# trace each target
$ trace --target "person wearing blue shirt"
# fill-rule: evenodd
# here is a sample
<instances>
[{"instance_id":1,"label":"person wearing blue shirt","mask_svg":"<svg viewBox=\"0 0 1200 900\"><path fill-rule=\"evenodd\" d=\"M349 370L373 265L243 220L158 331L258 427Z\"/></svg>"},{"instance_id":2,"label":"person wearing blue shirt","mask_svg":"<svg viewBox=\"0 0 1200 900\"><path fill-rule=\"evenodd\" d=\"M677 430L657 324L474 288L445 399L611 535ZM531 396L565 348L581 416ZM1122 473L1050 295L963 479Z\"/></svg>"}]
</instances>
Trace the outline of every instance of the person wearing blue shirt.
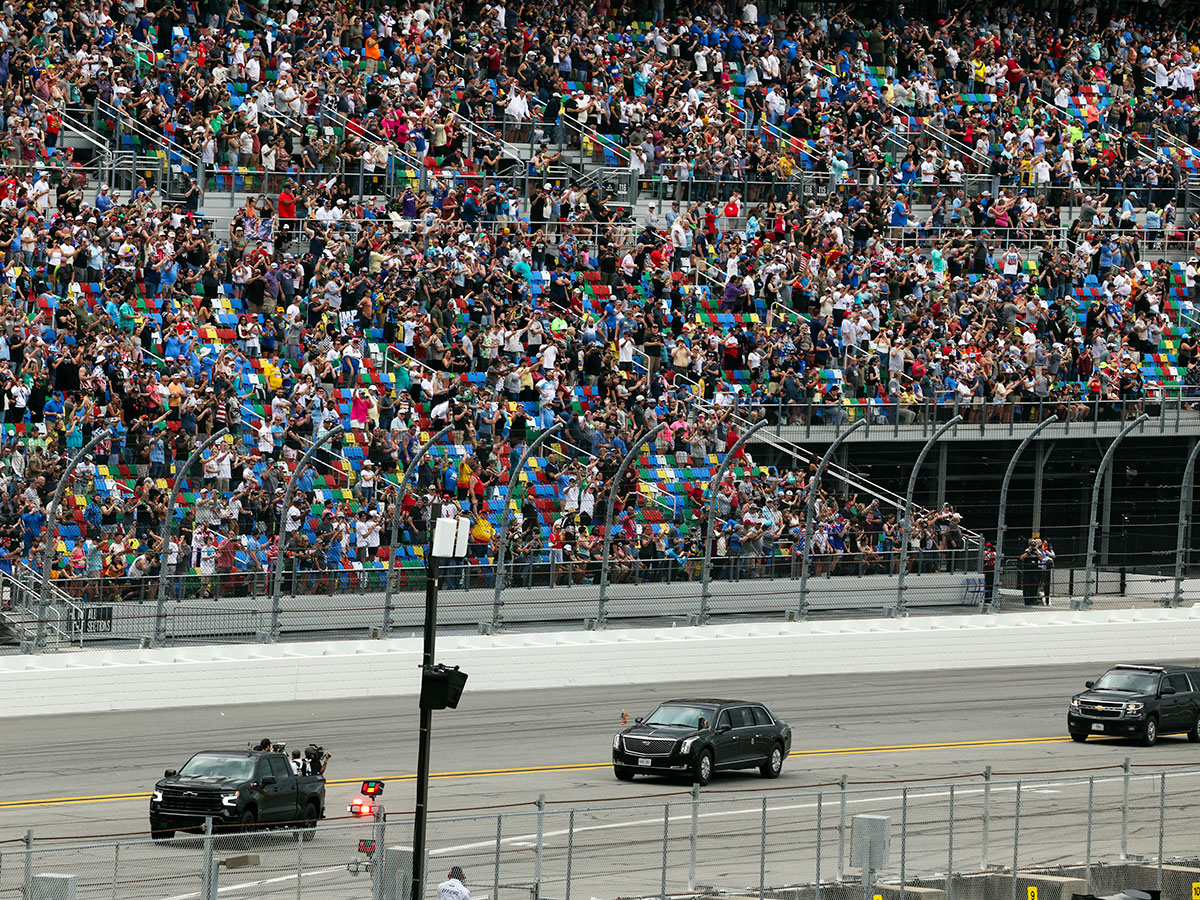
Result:
<instances>
[{"instance_id":1,"label":"person wearing blue shirt","mask_svg":"<svg viewBox=\"0 0 1200 900\"><path fill-rule=\"evenodd\" d=\"M23 557L29 557L33 546L42 531L46 521L46 516L39 507L35 506L21 516L23 553Z\"/></svg>"},{"instance_id":2,"label":"person wearing blue shirt","mask_svg":"<svg viewBox=\"0 0 1200 900\"><path fill-rule=\"evenodd\" d=\"M99 534L102 523L102 517L101 508L94 494L88 497L88 503L83 513L84 520L87 525L89 530Z\"/></svg>"},{"instance_id":3,"label":"person wearing blue shirt","mask_svg":"<svg viewBox=\"0 0 1200 900\"><path fill-rule=\"evenodd\" d=\"M95 209L102 213L108 212L114 207L114 203L110 195L108 185L102 185L94 202Z\"/></svg>"},{"instance_id":4,"label":"person wearing blue shirt","mask_svg":"<svg viewBox=\"0 0 1200 900\"><path fill-rule=\"evenodd\" d=\"M908 208L903 195L898 193L893 204L890 223L893 228L907 228L908 224Z\"/></svg>"}]
</instances>

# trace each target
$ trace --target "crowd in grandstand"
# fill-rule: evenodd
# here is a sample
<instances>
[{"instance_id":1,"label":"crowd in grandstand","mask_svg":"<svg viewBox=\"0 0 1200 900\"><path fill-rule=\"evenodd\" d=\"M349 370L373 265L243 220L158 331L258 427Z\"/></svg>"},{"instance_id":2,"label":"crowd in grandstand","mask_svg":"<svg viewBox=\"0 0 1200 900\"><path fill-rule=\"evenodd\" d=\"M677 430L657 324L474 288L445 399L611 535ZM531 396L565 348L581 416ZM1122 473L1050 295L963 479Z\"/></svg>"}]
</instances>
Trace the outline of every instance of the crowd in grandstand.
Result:
<instances>
[{"instance_id":1,"label":"crowd in grandstand","mask_svg":"<svg viewBox=\"0 0 1200 900\"><path fill-rule=\"evenodd\" d=\"M713 485L712 471L751 423L841 425L863 415L895 425L943 420L956 410L973 423L1125 417L1143 409L1150 382L1200 387L1190 316L1196 299L1200 214L1185 197L1200 120L1194 98L1198 52L1177 20L1149 4L1103 12L1087 1L1053 14L968 8L936 21L890 12L766 15L750 0L732 14L719 4L424 4L174 3L42 0L1 15L0 228L0 422L4 423L3 568L37 567L49 538L55 579L94 600L167 571L197 573L206 594L229 590L229 574L270 570L284 534L289 568L313 573L381 567L398 506L403 559L419 558L434 500L472 520L470 557L486 566L498 551L501 499L524 448L554 422L564 431L535 456L509 537L514 580L596 581L612 482L640 434L666 424L615 490L612 580L694 579L714 492L720 578L796 574L811 471L736 453L735 477ZM895 509L826 492L811 537L816 572L896 572L900 530ZM137 152L160 152L193 176L183 184L142 179L123 192L57 141L77 121L116 139L122 122ZM942 567L965 545L960 514L945 509L913 518L913 570ZM47 506L68 460L106 428L64 497L57 534L46 535ZM203 217L205 192L255 186L226 227ZM177 504L170 479L198 443L224 427L231 432L198 464ZM630 169L642 200L615 204L594 168ZM430 433L452 428L401 497L395 484ZM284 510L285 485L312 444L320 444Z\"/></svg>"}]
</instances>

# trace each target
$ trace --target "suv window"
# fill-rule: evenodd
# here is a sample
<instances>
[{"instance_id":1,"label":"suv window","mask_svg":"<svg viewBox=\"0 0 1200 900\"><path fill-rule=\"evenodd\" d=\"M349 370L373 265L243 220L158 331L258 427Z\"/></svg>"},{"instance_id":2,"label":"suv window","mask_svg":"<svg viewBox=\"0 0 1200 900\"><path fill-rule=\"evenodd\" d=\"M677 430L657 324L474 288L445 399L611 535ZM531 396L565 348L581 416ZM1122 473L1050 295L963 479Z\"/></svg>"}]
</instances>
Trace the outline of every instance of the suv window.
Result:
<instances>
[{"instance_id":1,"label":"suv window","mask_svg":"<svg viewBox=\"0 0 1200 900\"><path fill-rule=\"evenodd\" d=\"M291 774L290 764L278 757L273 756L268 759L271 769L271 773L281 782L287 779Z\"/></svg>"},{"instance_id":2,"label":"suv window","mask_svg":"<svg viewBox=\"0 0 1200 900\"><path fill-rule=\"evenodd\" d=\"M753 707L752 709L756 724L760 726L769 726L773 724L770 716L763 707Z\"/></svg>"},{"instance_id":3,"label":"suv window","mask_svg":"<svg viewBox=\"0 0 1200 900\"><path fill-rule=\"evenodd\" d=\"M1166 676L1164 680L1164 686L1170 685L1177 693L1189 693L1191 689L1187 676L1181 673Z\"/></svg>"}]
</instances>

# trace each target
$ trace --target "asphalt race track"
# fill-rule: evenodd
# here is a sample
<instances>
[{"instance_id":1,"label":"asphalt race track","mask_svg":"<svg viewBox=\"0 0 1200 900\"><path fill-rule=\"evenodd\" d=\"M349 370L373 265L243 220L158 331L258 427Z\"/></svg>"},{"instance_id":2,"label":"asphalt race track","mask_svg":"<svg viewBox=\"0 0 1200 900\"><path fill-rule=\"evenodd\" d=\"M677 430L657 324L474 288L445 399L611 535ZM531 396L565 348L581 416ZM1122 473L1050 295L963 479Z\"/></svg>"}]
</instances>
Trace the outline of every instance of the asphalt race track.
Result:
<instances>
[{"instance_id":1,"label":"asphalt race track","mask_svg":"<svg viewBox=\"0 0 1200 900\"><path fill-rule=\"evenodd\" d=\"M943 819L947 780L958 779L959 816L967 821L982 792L980 774L989 764L999 780L1112 776L1127 755L1139 773L1200 764L1200 753L1182 737L1165 737L1155 749L1120 741L1069 742L1065 734L1066 701L1104 666L713 681L661 687L567 689L524 694L472 692L470 682L459 709L435 714L431 808L438 817L491 816L489 820L434 823L430 839L433 883L451 861L467 862L469 879L490 886L491 872L480 872L494 842L497 813L524 813L516 831L534 831L537 794L547 798L547 859L572 804L595 811L579 814L574 828L601 831L611 840L588 857L580 835L574 876L580 897L658 892L660 860L640 858L638 842L661 841L665 802L668 828L686 832L687 785L655 778L617 783L607 760L622 710L633 716L648 713L658 699L689 695L760 699L793 725L793 751L778 782L767 782L754 772L718 776L702 795L713 802L702 831L723 848L699 846L703 861L728 853L730 825L752 860L741 870L697 871L701 884L758 884L759 805L770 796L771 830L810 832L817 785L824 785L825 847L837 815L837 783L844 774L853 789L850 813L875 811L895 815L900 790L910 788L910 826ZM164 769L179 767L196 749L236 747L267 736L296 748L315 741L331 751L328 815L342 817L362 778L388 778L389 845L406 842L416 748L417 701L409 700L344 700L269 706L240 706L8 720L4 726L0 800L0 852L20 849L16 841L31 827L38 842L127 834L145 830L148 791ZM1087 789L1054 783L1021 794L1026 817L1036 807L1045 813L1045 831L1023 839L1043 843L1045 862L1081 859L1082 830L1068 826L1086 801ZM370 836L366 824L346 834L325 823L304 858L326 862L342 881L357 836ZM610 864L632 880L611 889L585 883L589 871L611 881ZM193 883L173 893L155 889L124 896L195 897ZM1135 802L1156 802L1159 781L1147 778ZM1016 790L997 787L992 802L1011 808ZM505 846L531 846L524 836L509 831ZM1099 856L1111 849L1111 832L1097 837ZM991 863L1004 864L1012 855L1010 840ZM180 850L146 845L147 858ZM659 803L652 817L633 804ZM0 891L9 880L11 857L6 859ZM311 896L344 896L331 886ZM1149 840L1138 825L1131 840ZM929 853L945 843L929 837ZM916 826L909 854L918 853ZM963 848L979 844L964 834ZM38 871L65 870L39 864Z\"/></svg>"}]
</instances>

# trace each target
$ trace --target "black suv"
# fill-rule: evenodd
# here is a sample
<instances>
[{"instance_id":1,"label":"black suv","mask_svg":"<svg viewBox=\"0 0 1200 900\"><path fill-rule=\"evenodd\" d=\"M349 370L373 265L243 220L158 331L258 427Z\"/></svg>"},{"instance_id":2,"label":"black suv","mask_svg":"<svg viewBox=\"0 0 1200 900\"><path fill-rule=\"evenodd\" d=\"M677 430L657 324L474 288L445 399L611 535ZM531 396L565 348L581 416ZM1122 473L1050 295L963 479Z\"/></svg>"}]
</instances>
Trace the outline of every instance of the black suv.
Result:
<instances>
[{"instance_id":1,"label":"black suv","mask_svg":"<svg viewBox=\"0 0 1200 900\"><path fill-rule=\"evenodd\" d=\"M1175 666L1120 665L1107 670L1098 680L1086 682L1087 691L1071 698L1068 716L1068 729L1073 740L1083 742L1091 735L1135 736L1146 746L1153 746L1161 734L1186 733L1190 741L1200 741L1200 668Z\"/></svg>"},{"instance_id":2,"label":"black suv","mask_svg":"<svg viewBox=\"0 0 1200 900\"><path fill-rule=\"evenodd\" d=\"M263 827L302 827L305 840L313 838L317 821L324 816L325 778L321 775L295 775L286 755L280 752L210 750L197 753L178 771L168 769L155 786L149 809L150 830L155 841L171 840L177 830L191 830L203 827L206 818L212 818L215 830L253 831Z\"/></svg>"},{"instance_id":3,"label":"black suv","mask_svg":"<svg viewBox=\"0 0 1200 900\"><path fill-rule=\"evenodd\" d=\"M764 704L748 701L679 699L664 702L651 714L615 735L613 742L613 762L615 775L620 780L631 780L636 774L685 775L700 785L707 784L715 771L758 767L765 778L777 778L791 746L791 728L771 713Z\"/></svg>"}]
</instances>

